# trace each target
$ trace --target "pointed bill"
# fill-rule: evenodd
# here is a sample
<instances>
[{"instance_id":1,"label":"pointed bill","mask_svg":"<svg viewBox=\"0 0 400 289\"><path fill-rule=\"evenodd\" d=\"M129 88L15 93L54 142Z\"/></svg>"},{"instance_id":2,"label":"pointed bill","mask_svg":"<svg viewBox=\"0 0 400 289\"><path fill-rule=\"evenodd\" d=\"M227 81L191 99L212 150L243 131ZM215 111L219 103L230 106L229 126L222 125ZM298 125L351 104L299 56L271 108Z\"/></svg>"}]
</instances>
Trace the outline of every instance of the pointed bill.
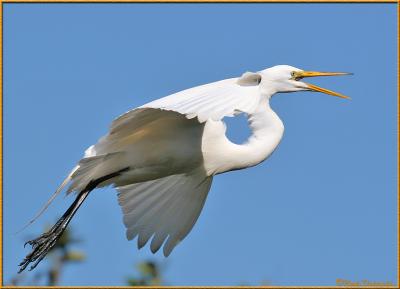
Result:
<instances>
[{"instance_id":1,"label":"pointed bill","mask_svg":"<svg viewBox=\"0 0 400 289\"><path fill-rule=\"evenodd\" d=\"M300 71L296 73L296 77L302 78L309 77L326 76L337 76L348 75L352 75L352 73L342 72L326 72L308 71Z\"/></svg>"},{"instance_id":2,"label":"pointed bill","mask_svg":"<svg viewBox=\"0 0 400 289\"><path fill-rule=\"evenodd\" d=\"M327 76L335 76L350 75L353 73L339 72L327 72L307 71L299 71L294 73L293 77L297 80L308 77ZM315 91L324 93L330 95L346 99L350 99L351 98L340 93L336 92L323 88L317 86L312 84L306 83L305 83L309 89Z\"/></svg>"},{"instance_id":3,"label":"pointed bill","mask_svg":"<svg viewBox=\"0 0 400 289\"><path fill-rule=\"evenodd\" d=\"M308 87L311 90L324 93L330 95L346 99L352 99L349 97L344 95L327 89L319 87L315 85L309 83L305 83Z\"/></svg>"}]
</instances>

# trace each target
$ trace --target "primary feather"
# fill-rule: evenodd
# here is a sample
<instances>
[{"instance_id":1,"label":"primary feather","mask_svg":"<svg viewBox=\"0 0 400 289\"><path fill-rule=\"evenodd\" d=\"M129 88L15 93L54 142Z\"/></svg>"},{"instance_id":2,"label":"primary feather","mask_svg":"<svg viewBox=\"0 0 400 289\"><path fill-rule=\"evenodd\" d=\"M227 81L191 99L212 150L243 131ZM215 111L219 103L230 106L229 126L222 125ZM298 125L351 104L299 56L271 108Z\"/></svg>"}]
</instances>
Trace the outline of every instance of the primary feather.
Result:
<instances>
[{"instance_id":1,"label":"primary feather","mask_svg":"<svg viewBox=\"0 0 400 289\"><path fill-rule=\"evenodd\" d=\"M159 179L145 182L118 187L118 199L124 215L124 223L127 229L126 237L130 240L138 236L138 248L143 247L152 236L151 249L154 254L158 250L168 237L164 250L164 255L168 256L176 245L189 233L200 213L208 193L213 178L208 176L203 172L198 170L187 174L173 175Z\"/></svg>"}]
</instances>

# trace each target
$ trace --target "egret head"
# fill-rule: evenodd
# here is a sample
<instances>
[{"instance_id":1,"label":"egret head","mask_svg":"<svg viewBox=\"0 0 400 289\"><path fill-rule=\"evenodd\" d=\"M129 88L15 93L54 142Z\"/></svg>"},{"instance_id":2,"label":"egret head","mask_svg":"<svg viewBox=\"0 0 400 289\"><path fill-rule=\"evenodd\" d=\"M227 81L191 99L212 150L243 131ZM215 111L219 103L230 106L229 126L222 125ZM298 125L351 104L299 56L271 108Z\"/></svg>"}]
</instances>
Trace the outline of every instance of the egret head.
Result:
<instances>
[{"instance_id":1,"label":"egret head","mask_svg":"<svg viewBox=\"0 0 400 289\"><path fill-rule=\"evenodd\" d=\"M302 82L303 78L321 76L333 76L346 75L351 73L335 72L327 72L305 71L298 68L287 65L278 65L255 73L246 72L239 80L238 83L241 84L251 83L251 81L256 82L260 87L261 91L265 91L270 95L279 92L315 91L320 92L334 96L345 98L349 98L349 97L333 91L319 87L310 83Z\"/></svg>"}]
</instances>

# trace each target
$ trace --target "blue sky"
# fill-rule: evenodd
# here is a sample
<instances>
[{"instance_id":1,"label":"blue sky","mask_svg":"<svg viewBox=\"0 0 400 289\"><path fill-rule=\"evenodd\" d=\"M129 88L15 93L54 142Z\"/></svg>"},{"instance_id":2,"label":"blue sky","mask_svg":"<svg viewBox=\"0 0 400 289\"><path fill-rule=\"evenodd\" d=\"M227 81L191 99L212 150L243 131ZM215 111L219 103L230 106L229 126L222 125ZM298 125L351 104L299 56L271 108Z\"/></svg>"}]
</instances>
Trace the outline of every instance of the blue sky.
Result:
<instances>
[{"instance_id":1,"label":"blue sky","mask_svg":"<svg viewBox=\"0 0 400 289\"><path fill-rule=\"evenodd\" d=\"M285 123L285 136L272 157L257 167L216 177L201 216L192 231L167 259L160 254L152 255L148 247L138 251L135 242L127 242L115 191L110 188L93 192L71 223L76 236L84 241L76 247L86 252L87 262L66 267L61 285L124 285L125 278L133 273L135 263L145 260L155 260L162 264L164 280L169 285L258 285L265 281L275 285L334 285L337 278L358 281L364 280L395 283L397 279L397 75L396 4L390 4L29 4L4 4L4 164L3 221L4 279L6 283L16 274L18 264L29 250L23 248L24 241L35 236L62 214L72 199L60 197L43 217L22 233L14 235L39 209L82 155L83 151L105 133L112 119L129 109L179 90L279 64L287 64L308 70L354 72L352 77L312 79L313 83L341 92L352 97L350 101L315 93L279 94L272 99L272 106ZM228 119L228 136L235 141L244 140L248 134L244 118ZM40 270L49 264L44 262L36 270Z\"/></svg>"}]
</instances>

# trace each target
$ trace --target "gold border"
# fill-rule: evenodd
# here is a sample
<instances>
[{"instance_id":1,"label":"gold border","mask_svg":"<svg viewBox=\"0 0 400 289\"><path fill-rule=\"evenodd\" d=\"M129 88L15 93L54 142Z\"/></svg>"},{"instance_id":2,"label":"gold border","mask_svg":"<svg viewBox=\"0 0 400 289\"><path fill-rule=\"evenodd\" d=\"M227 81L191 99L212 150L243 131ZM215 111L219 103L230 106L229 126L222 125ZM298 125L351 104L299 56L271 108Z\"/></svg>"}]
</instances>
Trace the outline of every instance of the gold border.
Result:
<instances>
[{"instance_id":1,"label":"gold border","mask_svg":"<svg viewBox=\"0 0 400 289\"><path fill-rule=\"evenodd\" d=\"M310 3L363 3L399 3L395 0L246 0L182 0L119 0L39 0L0 0L2 4L3 3Z\"/></svg>"},{"instance_id":2,"label":"gold border","mask_svg":"<svg viewBox=\"0 0 400 289\"><path fill-rule=\"evenodd\" d=\"M308 288L355 288L359 289L364 288L372 289L377 288L377 289L396 288L400 288L397 286L58 286L54 287L50 286L4 286L0 288L62 288L80 288L84 289L91 288L95 289L100 288L126 289L136 289L141 288L145 289L150 288L169 288L174 289L191 288L202 289L206 288L215 289L222 289L243 288L258 288L256 289L265 288L294 288L292 289Z\"/></svg>"},{"instance_id":3,"label":"gold border","mask_svg":"<svg viewBox=\"0 0 400 289\"><path fill-rule=\"evenodd\" d=\"M344 0L246 0L153 0L75 0L0 0L1 5L0 12L0 68L1 66L0 75L0 141L0 226L1 230L0 237L0 244L1 248L0 253L0 288L31 288L46 287L53 288L50 286L4 286L3 273L3 3L90 3L306 3L310 4L317 3L365 3L369 4L374 3L378 4L383 3L397 3L397 25L399 28L400 11L400 1L392 0L352 0L348 1ZM398 195L397 201L398 219L397 234L398 238L397 242L398 246L397 256L398 260L397 267L397 285L393 286L161 286L163 288L216 288L220 289L241 288L399 288L400 282L400 270L399 266L400 260L399 240L400 234L400 212L399 179L397 179ZM399 48L400 40L400 32L397 28L397 45L398 52L397 56L398 88L397 117L398 131L400 124L400 104L399 100L400 96L400 91L399 87L400 79L400 52ZM138 286L133 287L129 286L58 286L55 288L113 288L117 289L148 288L160 288L160 286ZM397 130L398 135L397 152L397 157L398 165L400 162L400 135ZM399 166L398 168L398 178L399 176Z\"/></svg>"},{"instance_id":4,"label":"gold border","mask_svg":"<svg viewBox=\"0 0 400 289\"><path fill-rule=\"evenodd\" d=\"M0 85L0 103L1 107L0 111L0 232L1 230L0 237L0 262L1 260L0 267L0 277L1 287L3 287L3 228L3 3L1 3L0 12L0 51L1 49L0 58L0 80L1 78Z\"/></svg>"}]
</instances>

